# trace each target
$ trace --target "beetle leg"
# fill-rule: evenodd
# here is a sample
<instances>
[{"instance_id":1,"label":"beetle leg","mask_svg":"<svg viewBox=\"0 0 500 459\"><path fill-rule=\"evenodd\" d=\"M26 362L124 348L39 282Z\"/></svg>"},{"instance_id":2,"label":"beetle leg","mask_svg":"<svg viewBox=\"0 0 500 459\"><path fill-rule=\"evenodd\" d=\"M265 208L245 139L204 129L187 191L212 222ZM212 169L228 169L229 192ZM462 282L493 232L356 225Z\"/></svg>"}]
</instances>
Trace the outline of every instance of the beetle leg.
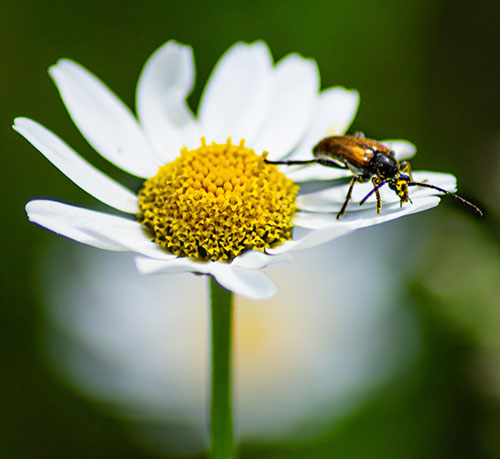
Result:
<instances>
[{"instance_id":1,"label":"beetle leg","mask_svg":"<svg viewBox=\"0 0 500 459\"><path fill-rule=\"evenodd\" d=\"M413 178L412 176L410 163L406 161L402 161L401 163L400 161L401 172L402 172L408 175L413 182Z\"/></svg>"},{"instance_id":2,"label":"beetle leg","mask_svg":"<svg viewBox=\"0 0 500 459\"><path fill-rule=\"evenodd\" d=\"M265 159L264 162L268 164L279 165L307 165L312 164L317 162L317 159L305 160L283 160L273 161Z\"/></svg>"},{"instance_id":3,"label":"beetle leg","mask_svg":"<svg viewBox=\"0 0 500 459\"><path fill-rule=\"evenodd\" d=\"M374 176L372 179L373 188L359 203L359 205L363 205L370 196L374 193L376 194L377 204L377 214L380 214L380 212L382 205L381 199L379 191L380 188L389 182L388 178L387 180L382 180L378 177Z\"/></svg>"},{"instance_id":4,"label":"beetle leg","mask_svg":"<svg viewBox=\"0 0 500 459\"><path fill-rule=\"evenodd\" d=\"M351 198L353 188L355 183L364 181L364 179L360 176L354 176L351 180L347 195L341 209L337 215L337 220L340 220L344 214L348 204Z\"/></svg>"},{"instance_id":5,"label":"beetle leg","mask_svg":"<svg viewBox=\"0 0 500 459\"><path fill-rule=\"evenodd\" d=\"M372 183L374 187L374 191L376 196L376 200L377 202L376 207L377 215L381 214L382 203L379 189L382 183L378 177L374 176L373 178L372 176Z\"/></svg>"},{"instance_id":6,"label":"beetle leg","mask_svg":"<svg viewBox=\"0 0 500 459\"><path fill-rule=\"evenodd\" d=\"M323 166L334 168L343 169L348 169L347 165L332 158L328 156L325 156L320 154L315 158L317 163Z\"/></svg>"},{"instance_id":7,"label":"beetle leg","mask_svg":"<svg viewBox=\"0 0 500 459\"><path fill-rule=\"evenodd\" d=\"M308 165L317 163L323 166L334 168L347 169L347 166L333 159L324 156L320 156L320 157L308 160L283 160L273 161L265 159L265 163L269 164L278 165Z\"/></svg>"}]
</instances>

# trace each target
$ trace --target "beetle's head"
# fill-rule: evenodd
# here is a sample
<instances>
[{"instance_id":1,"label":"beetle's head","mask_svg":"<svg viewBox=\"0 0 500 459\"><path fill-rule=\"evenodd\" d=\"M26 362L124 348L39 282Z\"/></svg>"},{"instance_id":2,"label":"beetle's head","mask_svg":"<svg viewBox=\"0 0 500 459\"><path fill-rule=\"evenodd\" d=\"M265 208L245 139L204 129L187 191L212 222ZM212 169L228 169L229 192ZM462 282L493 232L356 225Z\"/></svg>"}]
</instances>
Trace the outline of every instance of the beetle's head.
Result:
<instances>
[{"instance_id":1,"label":"beetle's head","mask_svg":"<svg viewBox=\"0 0 500 459\"><path fill-rule=\"evenodd\" d=\"M389 181L389 188L393 190L397 194L403 204L404 203L410 201L408 189L408 185L411 180L409 176L400 173L396 175L393 180Z\"/></svg>"}]
</instances>

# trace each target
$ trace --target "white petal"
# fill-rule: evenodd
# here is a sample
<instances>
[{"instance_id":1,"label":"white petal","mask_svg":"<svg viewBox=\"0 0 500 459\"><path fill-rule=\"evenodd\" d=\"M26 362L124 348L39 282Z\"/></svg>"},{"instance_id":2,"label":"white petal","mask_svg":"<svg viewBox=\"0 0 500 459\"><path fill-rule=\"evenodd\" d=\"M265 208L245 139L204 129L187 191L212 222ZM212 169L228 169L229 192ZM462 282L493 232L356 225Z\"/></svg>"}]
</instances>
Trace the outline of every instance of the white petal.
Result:
<instances>
[{"instance_id":1,"label":"white petal","mask_svg":"<svg viewBox=\"0 0 500 459\"><path fill-rule=\"evenodd\" d=\"M288 241L283 244L282 245L272 249L267 249L267 252L273 254L284 254L288 252L293 252L307 249L324 244L332 240L348 234L358 229L352 225L337 225L335 226L329 226L325 228L312 231L301 238L292 241ZM314 220L316 214L308 214L299 212L297 215L300 222L307 221L311 216ZM304 225L305 228L310 226Z\"/></svg>"},{"instance_id":2,"label":"white petal","mask_svg":"<svg viewBox=\"0 0 500 459\"><path fill-rule=\"evenodd\" d=\"M353 120L357 111L359 103L359 95L357 91L353 90L347 90L342 87L334 87L321 92L314 111L312 123L303 140L290 157L297 159L310 159L312 156L312 149L320 140L328 136L337 135L342 135L346 132Z\"/></svg>"},{"instance_id":3,"label":"white petal","mask_svg":"<svg viewBox=\"0 0 500 459\"><path fill-rule=\"evenodd\" d=\"M169 162L177 156L181 148L185 145L189 148L193 148L199 144L200 137L198 128L195 118L187 104L187 98L192 91L194 80L194 61L192 48L173 41L169 41L152 54L143 69L138 82L136 98L136 104L139 119L149 140L156 152L165 162Z\"/></svg>"},{"instance_id":4,"label":"white petal","mask_svg":"<svg viewBox=\"0 0 500 459\"><path fill-rule=\"evenodd\" d=\"M334 187L319 192L298 196L296 203L300 209L315 212L338 212L345 200L348 190L348 185L342 185L344 186ZM435 185L453 193L456 188L456 180L453 175L433 172L413 172L413 179L418 182L423 182ZM370 181L369 183L355 184L352 193L352 197L347 209L350 212L360 211L366 208L376 207L376 198L374 193L361 207L357 204L374 188ZM442 194L436 190L422 187L415 186L409 188L409 195L412 200L426 196L430 196ZM401 199L387 186L383 186L380 190L381 197L383 205L390 203L399 203Z\"/></svg>"},{"instance_id":5,"label":"white petal","mask_svg":"<svg viewBox=\"0 0 500 459\"><path fill-rule=\"evenodd\" d=\"M273 256L257 250L248 251L241 255L235 258L231 264L233 267L237 267L255 269L261 269L273 264L285 262L291 262L293 258L291 255Z\"/></svg>"},{"instance_id":6,"label":"white petal","mask_svg":"<svg viewBox=\"0 0 500 459\"><path fill-rule=\"evenodd\" d=\"M263 271L236 267L222 263L217 263L215 269L212 273L218 283L228 290L247 298L254 300L261 300L271 298L277 291L277 287Z\"/></svg>"},{"instance_id":7,"label":"white petal","mask_svg":"<svg viewBox=\"0 0 500 459\"><path fill-rule=\"evenodd\" d=\"M255 139L250 141L249 145L258 153L265 151L269 151L269 159L278 159L289 153L302 138L311 121L312 114L317 100L319 87L319 74L317 66L314 60L304 58L297 54L290 54L279 62L273 72L271 102L270 110L264 122Z\"/></svg>"},{"instance_id":8,"label":"white petal","mask_svg":"<svg viewBox=\"0 0 500 459\"><path fill-rule=\"evenodd\" d=\"M169 274L186 273L190 272L193 273L210 274L212 269L211 270L211 265L216 262L200 262L184 257L178 257L168 260L161 260L142 257L136 257L135 260L137 268L140 273L149 275L152 274Z\"/></svg>"},{"instance_id":9,"label":"white petal","mask_svg":"<svg viewBox=\"0 0 500 459\"><path fill-rule=\"evenodd\" d=\"M356 207L355 211L347 211L339 222L336 218L336 212L324 213L315 213L299 212L294 219L294 223L298 226L313 229L320 229L328 227L335 228L345 225L352 229L361 228L381 223L416 213L421 212L436 206L439 204L440 198L436 196L425 197L414 199L412 203L406 203L401 208L399 203L391 203L383 205L382 211L382 215L377 215L374 208Z\"/></svg>"},{"instance_id":10,"label":"white petal","mask_svg":"<svg viewBox=\"0 0 500 459\"><path fill-rule=\"evenodd\" d=\"M218 269L224 268L214 268L216 262L202 262L183 257L179 257L174 260L170 260L166 262L137 257L136 262L139 271L144 274L172 273L193 272L207 274L212 274ZM273 264L284 262L290 262L292 259L292 255L274 256L258 251L249 251L244 254L237 257L230 263L217 263L222 265L248 269L261 269Z\"/></svg>"},{"instance_id":11,"label":"white petal","mask_svg":"<svg viewBox=\"0 0 500 459\"><path fill-rule=\"evenodd\" d=\"M199 119L203 134L209 142L214 141L224 143L230 135L234 143L239 142L242 138L249 139L254 137L268 110L270 99L272 75L272 58L265 42L258 41L252 44L236 43L220 58L205 88L201 99L199 111Z\"/></svg>"},{"instance_id":12,"label":"white petal","mask_svg":"<svg viewBox=\"0 0 500 459\"><path fill-rule=\"evenodd\" d=\"M175 256L163 251L160 246L151 241L141 224L121 217L81 208L50 200L34 200L27 203L26 210L29 220L56 233L82 243L103 249L119 251L133 251L147 256L164 259L174 258Z\"/></svg>"},{"instance_id":13,"label":"white petal","mask_svg":"<svg viewBox=\"0 0 500 459\"><path fill-rule=\"evenodd\" d=\"M108 205L124 212L135 214L139 212L136 195L118 183L95 168L82 158L56 135L35 121L25 118L16 118L12 128L23 136L61 171L77 185L95 198Z\"/></svg>"},{"instance_id":14,"label":"white petal","mask_svg":"<svg viewBox=\"0 0 500 459\"><path fill-rule=\"evenodd\" d=\"M394 152L397 159L400 160L408 159L416 155L416 146L412 143L408 141L399 139L397 140L382 140L379 142L386 146Z\"/></svg>"},{"instance_id":15,"label":"white petal","mask_svg":"<svg viewBox=\"0 0 500 459\"><path fill-rule=\"evenodd\" d=\"M313 193L316 193L325 190L338 187L350 183L352 176L345 177L340 177L333 179L321 180L317 180L301 182L296 183L299 185L298 196L301 196Z\"/></svg>"},{"instance_id":16,"label":"white petal","mask_svg":"<svg viewBox=\"0 0 500 459\"><path fill-rule=\"evenodd\" d=\"M115 165L132 174L144 178L148 178L155 174L161 161L152 151L133 115L121 100L95 76L74 61L63 59L49 69L50 74L72 119L82 134L97 152Z\"/></svg>"},{"instance_id":17,"label":"white petal","mask_svg":"<svg viewBox=\"0 0 500 459\"><path fill-rule=\"evenodd\" d=\"M309 194L297 197L296 204L299 209L311 212L324 212L329 213L334 212L338 212L342 206L346 198L348 187L344 186L341 186L314 193ZM348 210L361 210L367 207L373 207L373 201L370 200L366 202L362 208L358 206L360 192L363 198L373 187L370 183L368 184L356 184L353 190L353 195L356 190L356 199L352 198L348 206ZM357 189L363 187L363 193ZM385 198L382 203L386 202Z\"/></svg>"},{"instance_id":18,"label":"white petal","mask_svg":"<svg viewBox=\"0 0 500 459\"><path fill-rule=\"evenodd\" d=\"M35 223L60 235L91 246L106 250L121 251L128 251L122 245L106 240L105 241L85 233L74 226L64 211L60 212L60 206L64 205L55 201L41 200L32 200L27 203L25 207L29 221Z\"/></svg>"},{"instance_id":19,"label":"white petal","mask_svg":"<svg viewBox=\"0 0 500 459\"><path fill-rule=\"evenodd\" d=\"M195 273L208 274L214 276L218 283L228 290L245 297L252 299L265 299L270 297L276 293L277 289L274 283L261 271L234 266L228 263L216 262L199 262L186 258L179 258L169 261L154 260L142 257L136 257L136 264L139 271L144 274L170 274L190 272Z\"/></svg>"},{"instance_id":20,"label":"white petal","mask_svg":"<svg viewBox=\"0 0 500 459\"><path fill-rule=\"evenodd\" d=\"M454 175L448 173L444 173L429 171L416 171L412 173L412 177L415 182L423 182L441 187L450 192L455 192L457 183L456 178ZM439 191L434 190L430 190L427 188L423 188L416 186L411 188L411 193L418 191L424 192L428 190L433 194L440 194Z\"/></svg>"}]
</instances>

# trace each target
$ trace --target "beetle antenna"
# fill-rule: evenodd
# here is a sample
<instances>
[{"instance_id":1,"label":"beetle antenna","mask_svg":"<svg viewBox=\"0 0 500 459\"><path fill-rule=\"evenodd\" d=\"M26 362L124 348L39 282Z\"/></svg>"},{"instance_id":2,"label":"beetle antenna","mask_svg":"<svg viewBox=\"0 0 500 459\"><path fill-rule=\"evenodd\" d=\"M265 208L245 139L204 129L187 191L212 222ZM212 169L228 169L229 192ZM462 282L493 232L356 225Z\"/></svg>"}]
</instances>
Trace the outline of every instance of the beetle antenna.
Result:
<instances>
[{"instance_id":1,"label":"beetle antenna","mask_svg":"<svg viewBox=\"0 0 500 459\"><path fill-rule=\"evenodd\" d=\"M483 212L475 205L458 195L450 192L444 189L434 185L426 183L418 182L409 182L407 186L417 186L429 188L434 189L441 192L446 195L453 197L459 201L475 210L482 218Z\"/></svg>"},{"instance_id":2,"label":"beetle antenna","mask_svg":"<svg viewBox=\"0 0 500 459\"><path fill-rule=\"evenodd\" d=\"M364 204L368 198L380 188L387 183L388 183L388 180L384 180L379 184L378 185L373 187L371 191L361 200L359 204L360 206Z\"/></svg>"}]
</instances>

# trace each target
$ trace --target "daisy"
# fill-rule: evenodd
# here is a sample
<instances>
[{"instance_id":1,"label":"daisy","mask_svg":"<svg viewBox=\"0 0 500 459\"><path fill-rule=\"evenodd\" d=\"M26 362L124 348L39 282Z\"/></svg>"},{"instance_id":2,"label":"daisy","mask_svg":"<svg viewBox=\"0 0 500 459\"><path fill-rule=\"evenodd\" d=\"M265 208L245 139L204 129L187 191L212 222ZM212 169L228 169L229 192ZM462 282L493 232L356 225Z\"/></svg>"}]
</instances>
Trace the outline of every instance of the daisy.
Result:
<instances>
[{"instance_id":1,"label":"daisy","mask_svg":"<svg viewBox=\"0 0 500 459\"><path fill-rule=\"evenodd\" d=\"M144 66L137 85L136 102L137 116L93 74L72 60L61 59L49 72L73 121L92 147L114 165L146 181L137 195L93 167L57 136L34 120L18 117L12 126L77 185L103 203L128 215L124 217L85 209L47 199L32 200L25 206L29 220L56 233L85 244L112 251L135 252L137 269L144 274L189 272L210 275L226 289L252 299L268 298L276 292L275 284L260 270L271 264L290 260L293 252L318 245L356 230L434 207L440 202L435 190L417 189L412 192L412 204L401 207L398 198L390 191L382 190L383 214L377 217L373 196L362 208L355 206L370 189L370 184L355 186L352 202L342 221L336 221L335 216L346 194L346 186L340 186L297 197L297 183L340 177L347 173L315 165L305 168L276 167L265 163L263 159L310 158L312 146L325 136L343 134L350 125L358 107L359 97L357 91L336 87L319 91L319 74L315 61L291 53L275 64L266 44L260 41L251 44L235 43L219 60L204 90L196 117L186 103L194 84L194 64L192 48L170 40L153 53ZM417 181L427 180L451 192L455 189L455 178L447 174L414 173ZM387 142L400 160L415 153L415 147L406 141Z\"/></svg>"},{"instance_id":2,"label":"daisy","mask_svg":"<svg viewBox=\"0 0 500 459\"><path fill-rule=\"evenodd\" d=\"M434 189L422 188L412 194L413 206L401 206L393 196L389 197L382 216L375 215L373 195L363 210L350 210L341 222L336 221L331 211L332 205L338 208L338 193L345 195L345 187L332 187L296 199L300 182L321 181L326 172L315 167L286 170L265 162L286 157L309 158L312 146L324 136L345 133L358 107L358 93L337 87L319 91L319 72L313 60L290 54L274 65L268 47L261 41L252 44L236 43L222 56L205 87L196 117L186 103L194 83L194 62L191 48L171 41L158 49L146 62L138 81L136 96L137 118L99 79L74 61L62 59L49 72L71 117L82 134L96 151L119 168L145 180L137 195L93 167L53 133L35 121L18 117L12 126L75 183L104 204L129 215L125 217L85 209L51 200L39 199L28 202L26 209L29 220L56 233L94 247L137 254L136 265L141 273L192 273L209 275L211 322L211 392L210 415L211 454L213 458L234 456L231 398L231 354L232 292L253 299L268 298L276 292L276 286L261 270L269 265L289 260L295 251L316 246L359 229L436 206L439 200ZM398 159L415 151L411 144L401 141L390 145ZM455 178L441 173L432 182L445 190L455 189ZM368 190L359 185L352 200L359 203ZM343 178L342 171L327 176Z\"/></svg>"}]
</instances>

